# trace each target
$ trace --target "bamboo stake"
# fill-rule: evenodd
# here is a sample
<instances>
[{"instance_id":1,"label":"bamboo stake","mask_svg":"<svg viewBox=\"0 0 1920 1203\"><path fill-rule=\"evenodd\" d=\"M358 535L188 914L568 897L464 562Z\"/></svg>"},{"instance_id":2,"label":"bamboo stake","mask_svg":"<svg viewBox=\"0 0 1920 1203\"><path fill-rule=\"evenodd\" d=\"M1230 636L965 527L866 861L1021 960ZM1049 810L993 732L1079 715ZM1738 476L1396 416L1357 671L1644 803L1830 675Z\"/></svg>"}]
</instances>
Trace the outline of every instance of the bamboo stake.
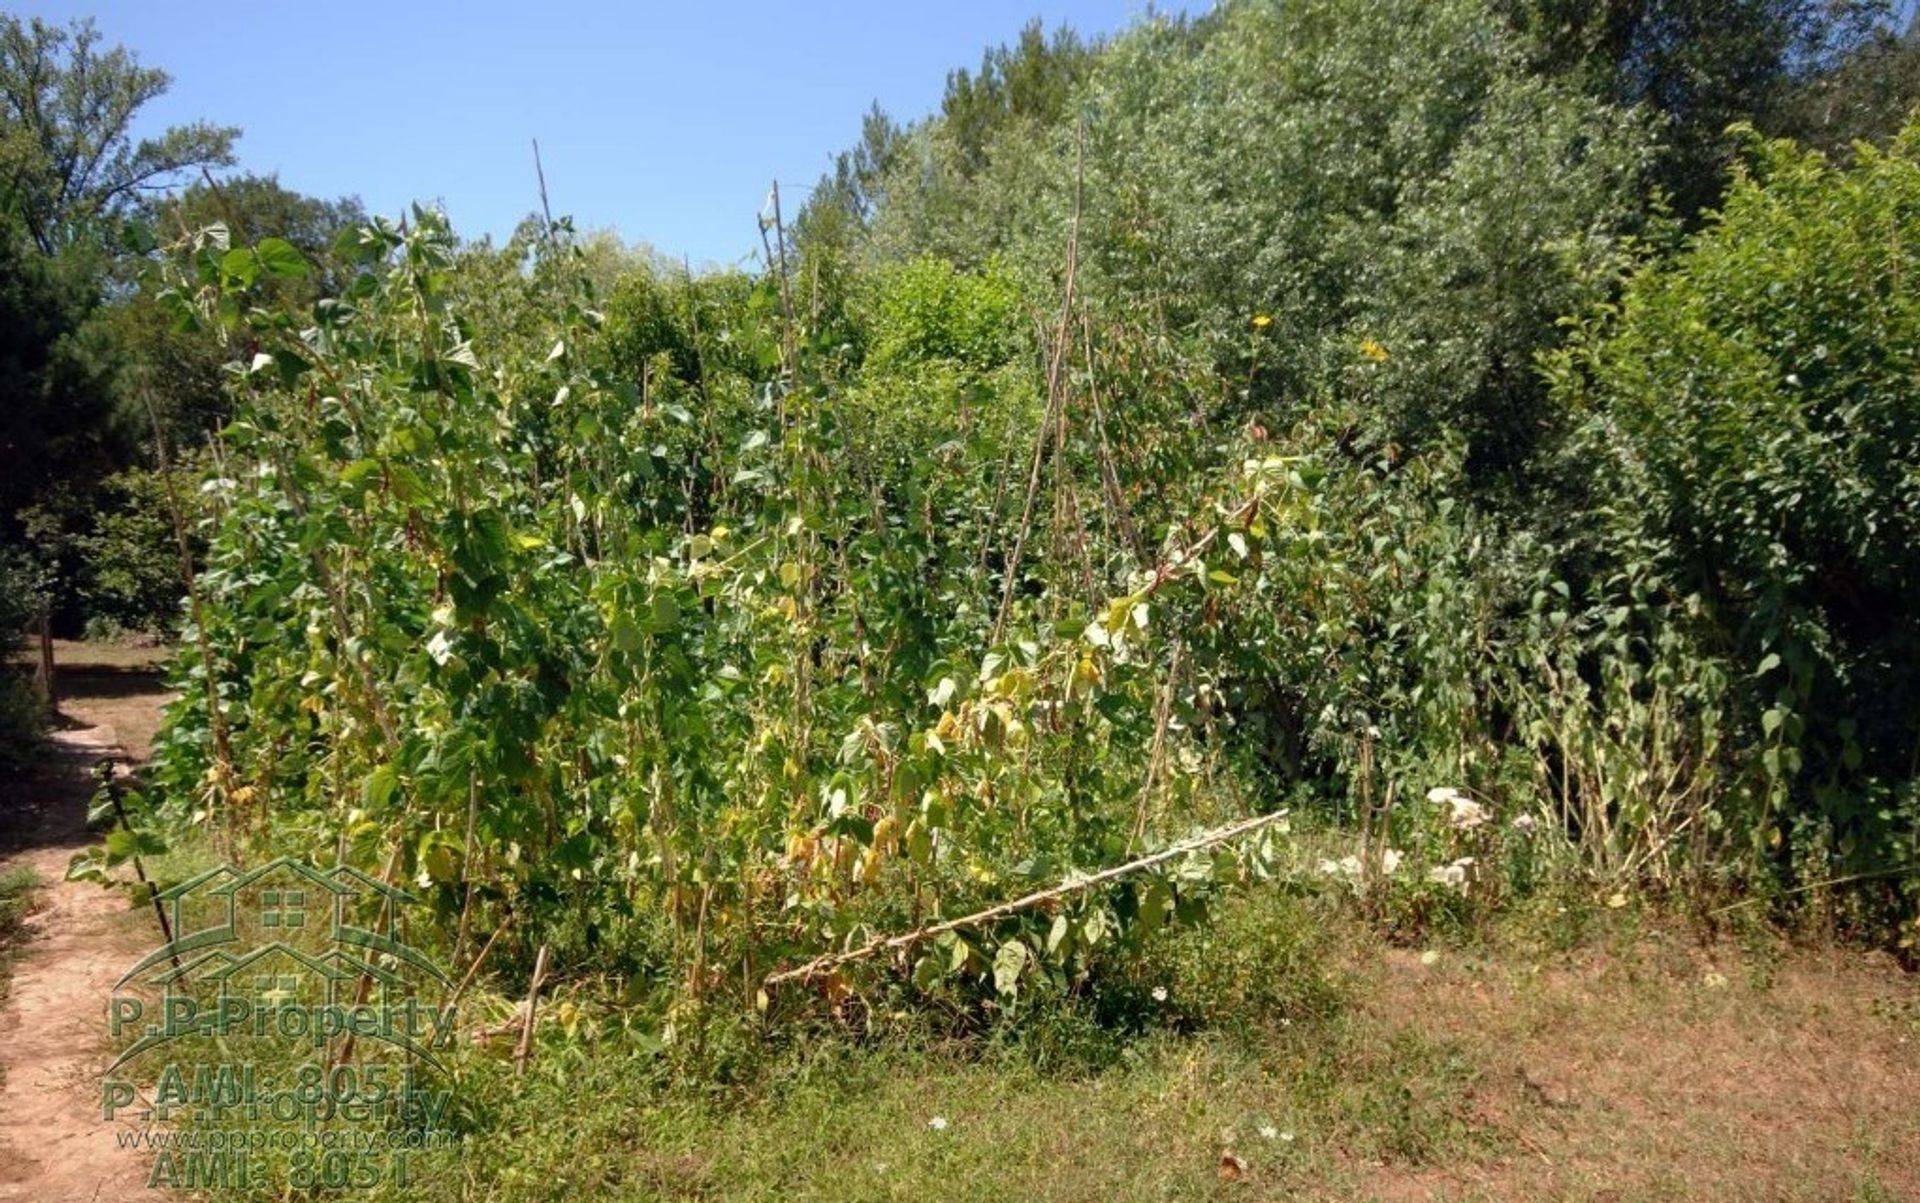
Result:
<instances>
[{"instance_id":1,"label":"bamboo stake","mask_svg":"<svg viewBox=\"0 0 1920 1203\"><path fill-rule=\"evenodd\" d=\"M137 879L153 909L166 945L171 946L174 941L174 934L158 889L146 874L141 857L137 853L130 857ZM115 761L109 756L98 761L97 769L121 830L133 837L134 829L121 798L115 775ZM176 971L182 967L178 954L174 953L169 957Z\"/></svg>"},{"instance_id":2,"label":"bamboo stake","mask_svg":"<svg viewBox=\"0 0 1920 1203\"><path fill-rule=\"evenodd\" d=\"M1078 245L1081 221L1084 126L1080 127L1076 147L1074 209L1068 237L1061 312L1050 353L1047 374L1048 406L1036 439L1022 514L1005 570L1004 591L988 644L998 645L1009 618L1017 588L1019 570L1031 524L1034 503L1039 490L1045 452L1049 440L1064 441L1064 392L1062 372L1068 352L1078 265Z\"/></svg>"},{"instance_id":3,"label":"bamboo stake","mask_svg":"<svg viewBox=\"0 0 1920 1203\"><path fill-rule=\"evenodd\" d=\"M538 950L535 967L530 983L525 1014L520 1037L515 1054L515 1076L523 1075L526 1064L530 1056L537 1012L538 994L544 982L549 954L549 946L543 943Z\"/></svg>"},{"instance_id":4,"label":"bamboo stake","mask_svg":"<svg viewBox=\"0 0 1920 1203\"><path fill-rule=\"evenodd\" d=\"M150 389L142 386L141 395L153 430L154 450L177 548L181 578L186 590L191 618L203 665L203 679L209 722L220 786L223 792L231 785L235 771L228 726L220 703L218 669L206 620L184 508L179 495L162 423Z\"/></svg>"},{"instance_id":5,"label":"bamboo stake","mask_svg":"<svg viewBox=\"0 0 1920 1203\"><path fill-rule=\"evenodd\" d=\"M532 140L533 155L542 209L544 237L550 242L553 237L554 226L540 151L537 138Z\"/></svg>"},{"instance_id":6,"label":"bamboo stake","mask_svg":"<svg viewBox=\"0 0 1920 1203\"><path fill-rule=\"evenodd\" d=\"M768 986L814 977L826 970L892 950L903 949L948 932L958 930L1027 910L1041 903L1064 897L1196 851L1227 842L1284 819L1290 812L1281 810L1226 826L1084 878L1074 879L978 912L894 936L876 939L857 949L819 956L801 965L769 976L764 984Z\"/></svg>"},{"instance_id":7,"label":"bamboo stake","mask_svg":"<svg viewBox=\"0 0 1920 1203\"><path fill-rule=\"evenodd\" d=\"M453 950L453 960L457 961L465 954L470 932L471 913L475 898L474 867L478 797L477 773L470 771L468 803L462 864L462 874L465 888Z\"/></svg>"},{"instance_id":8,"label":"bamboo stake","mask_svg":"<svg viewBox=\"0 0 1920 1203\"><path fill-rule=\"evenodd\" d=\"M506 931L510 921L510 916L502 921L482 947L453 991L447 998L442 1008L440 1022L443 1026L448 1018L453 1012L460 999L474 979L501 935Z\"/></svg>"}]
</instances>

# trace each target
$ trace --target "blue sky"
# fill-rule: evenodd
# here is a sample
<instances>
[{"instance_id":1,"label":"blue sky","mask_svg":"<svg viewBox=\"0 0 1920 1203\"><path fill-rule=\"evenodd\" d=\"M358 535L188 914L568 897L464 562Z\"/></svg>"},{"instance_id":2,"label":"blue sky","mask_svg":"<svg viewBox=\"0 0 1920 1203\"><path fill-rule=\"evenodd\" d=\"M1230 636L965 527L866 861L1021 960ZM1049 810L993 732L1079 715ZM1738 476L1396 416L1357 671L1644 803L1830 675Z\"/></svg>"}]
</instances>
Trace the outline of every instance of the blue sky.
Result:
<instances>
[{"instance_id":1,"label":"blue sky","mask_svg":"<svg viewBox=\"0 0 1920 1203\"><path fill-rule=\"evenodd\" d=\"M104 36L175 77L171 91L143 112L143 129L199 118L241 127L240 165L325 197L356 193L374 211L397 212L413 199L443 203L463 235L504 234L539 203L529 140L538 137L555 212L700 262L734 262L759 247L755 218L772 178L797 192L817 180L835 152L854 142L867 104L877 99L898 120L922 115L937 105L949 69L977 64L984 46L1012 40L1032 16L1094 35L1120 29L1146 12L1146 0L962 0L958 2L665 4L578 0L249 3L196 0L12 0L11 12L58 21L91 15Z\"/></svg>"}]
</instances>

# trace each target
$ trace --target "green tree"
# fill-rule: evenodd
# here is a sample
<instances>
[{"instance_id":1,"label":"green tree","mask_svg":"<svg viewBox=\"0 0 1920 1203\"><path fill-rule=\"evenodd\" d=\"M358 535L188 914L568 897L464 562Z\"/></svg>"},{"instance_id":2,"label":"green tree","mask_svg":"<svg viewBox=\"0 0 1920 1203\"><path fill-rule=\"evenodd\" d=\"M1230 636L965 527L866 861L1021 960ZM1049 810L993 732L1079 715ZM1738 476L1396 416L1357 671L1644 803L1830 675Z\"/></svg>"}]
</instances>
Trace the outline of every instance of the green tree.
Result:
<instances>
[{"instance_id":1,"label":"green tree","mask_svg":"<svg viewBox=\"0 0 1920 1203\"><path fill-rule=\"evenodd\" d=\"M1014 45L994 47L985 52L977 72L959 69L949 75L940 113L959 150L963 170L970 175L983 166L997 132L1010 123L1025 120L1045 125L1059 121L1095 59L1095 49L1087 45L1070 28L1061 27L1049 38L1041 21L1029 22Z\"/></svg>"},{"instance_id":2,"label":"green tree","mask_svg":"<svg viewBox=\"0 0 1920 1203\"><path fill-rule=\"evenodd\" d=\"M65 28L0 14L0 172L6 199L43 255L54 253L66 239L99 219L125 214L142 196L175 183L183 171L230 164L237 130L199 122L169 128L157 137L133 140L132 127L139 112L168 88L171 78L163 71L143 66L124 48L98 49L99 34L91 21L78 21Z\"/></svg>"},{"instance_id":3,"label":"green tree","mask_svg":"<svg viewBox=\"0 0 1920 1203\"><path fill-rule=\"evenodd\" d=\"M1548 74L1578 77L1607 100L1649 109L1661 119L1663 154L1657 177L1682 215L1693 216L1718 202L1734 149L1724 133L1735 122L1749 122L1768 132L1789 133L1807 91L1881 41L1891 6L1881 0L1505 0L1509 19L1528 35L1537 67Z\"/></svg>"},{"instance_id":4,"label":"green tree","mask_svg":"<svg viewBox=\"0 0 1920 1203\"><path fill-rule=\"evenodd\" d=\"M1738 666L1761 803L1752 827L1763 848L1786 847L1824 875L1830 854L1848 871L1877 871L1913 861L1918 807L1912 778L1920 697L1920 401L1915 352L1920 335L1920 125L1910 125L1884 150L1870 147L1845 168L1785 141L1753 141L1720 213L1672 262L1650 264L1552 366L1556 397L1583 422L1569 454L1591 472L1586 505L1609 572L1657 579L1667 597L1688 599L1700 652L1724 648Z\"/></svg>"},{"instance_id":5,"label":"green tree","mask_svg":"<svg viewBox=\"0 0 1920 1203\"><path fill-rule=\"evenodd\" d=\"M1883 142L1902 126L1920 103L1920 13L1902 30L1880 29L1854 52L1823 73L1807 81L1778 122L1778 132L1833 155L1846 155L1855 141Z\"/></svg>"},{"instance_id":6,"label":"green tree","mask_svg":"<svg viewBox=\"0 0 1920 1203\"><path fill-rule=\"evenodd\" d=\"M116 354L104 330L90 319L99 299L98 285L89 272L74 270L78 259L44 257L14 224L0 222L0 538L18 533L12 526L20 509L56 488L97 478L125 454L112 420Z\"/></svg>"}]
</instances>

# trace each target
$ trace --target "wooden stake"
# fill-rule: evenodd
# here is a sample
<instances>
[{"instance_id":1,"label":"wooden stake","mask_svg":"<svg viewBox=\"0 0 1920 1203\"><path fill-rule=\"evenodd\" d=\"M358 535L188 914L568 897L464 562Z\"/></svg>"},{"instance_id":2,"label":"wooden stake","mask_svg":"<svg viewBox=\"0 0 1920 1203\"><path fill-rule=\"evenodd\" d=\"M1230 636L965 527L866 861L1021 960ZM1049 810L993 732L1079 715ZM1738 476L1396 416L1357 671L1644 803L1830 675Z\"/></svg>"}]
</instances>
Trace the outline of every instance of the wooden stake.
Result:
<instances>
[{"instance_id":1,"label":"wooden stake","mask_svg":"<svg viewBox=\"0 0 1920 1203\"><path fill-rule=\"evenodd\" d=\"M43 602L38 618L39 665L36 671L36 687L41 695L49 716L57 717L59 703L54 652L51 633L50 605Z\"/></svg>"},{"instance_id":2,"label":"wooden stake","mask_svg":"<svg viewBox=\"0 0 1920 1203\"><path fill-rule=\"evenodd\" d=\"M1225 843L1284 819L1289 812L1284 809L1223 827L1149 855L1083 878L1072 880L972 914L890 937L879 938L855 950L822 955L797 967L771 975L763 983L769 987L790 981L807 979L843 964L864 959L886 951L903 949L951 931L962 929L1030 909L1038 904L1074 894L1198 850Z\"/></svg>"},{"instance_id":3,"label":"wooden stake","mask_svg":"<svg viewBox=\"0 0 1920 1203\"><path fill-rule=\"evenodd\" d=\"M483 946L452 993L449 995L442 1008L440 1022L443 1027L448 1017L452 1014L458 1002L476 976L497 941L507 928L511 916L504 918Z\"/></svg>"},{"instance_id":4,"label":"wooden stake","mask_svg":"<svg viewBox=\"0 0 1920 1203\"><path fill-rule=\"evenodd\" d=\"M549 946L543 943L538 950L534 971L530 984L522 1029L515 1055L515 1068L516 1076L522 1075L530 1056L537 1012L538 995L545 977L549 954Z\"/></svg>"},{"instance_id":5,"label":"wooden stake","mask_svg":"<svg viewBox=\"0 0 1920 1203\"><path fill-rule=\"evenodd\" d=\"M1067 358L1077 273L1082 197L1082 165L1084 150L1084 126L1080 126L1076 147L1076 172L1073 215L1068 237L1061 313L1050 352L1047 374L1048 406L1035 443L1023 510L1006 566L1003 594L988 645L998 645L1010 616L1018 582L1018 575L1029 531L1043 468L1045 451L1050 438L1056 442L1056 457L1065 438L1063 368Z\"/></svg>"},{"instance_id":6,"label":"wooden stake","mask_svg":"<svg viewBox=\"0 0 1920 1203\"><path fill-rule=\"evenodd\" d=\"M146 894L155 914L166 945L172 946L174 935L157 887L147 876L140 856L136 854L131 858L137 879ZM134 830L122 801L115 776L115 761L110 756L98 762L102 778L102 788L106 791L121 829L132 838ZM177 952L169 955L175 970L182 968Z\"/></svg>"}]
</instances>

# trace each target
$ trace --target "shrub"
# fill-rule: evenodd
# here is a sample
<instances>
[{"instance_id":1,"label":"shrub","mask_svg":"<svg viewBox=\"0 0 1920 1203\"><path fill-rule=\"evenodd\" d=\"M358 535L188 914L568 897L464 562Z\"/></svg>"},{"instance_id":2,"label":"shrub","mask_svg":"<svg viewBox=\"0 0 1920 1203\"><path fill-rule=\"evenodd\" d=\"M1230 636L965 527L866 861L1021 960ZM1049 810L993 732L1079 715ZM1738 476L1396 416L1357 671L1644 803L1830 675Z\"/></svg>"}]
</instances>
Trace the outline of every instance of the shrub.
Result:
<instances>
[{"instance_id":1,"label":"shrub","mask_svg":"<svg viewBox=\"0 0 1920 1203\"><path fill-rule=\"evenodd\" d=\"M1692 661L1725 657L1738 743L1729 749L1746 801L1728 815L1766 861L1803 880L1845 873L1908 874L1919 850L1911 789L1920 702L1920 294L1920 124L1880 151L1864 145L1846 168L1784 142L1753 142L1720 215L1669 262L1651 264L1630 281L1621 300L1582 324L1575 345L1549 362L1557 398L1579 416L1570 454L1588 467L1589 546L1616 582L1637 581L1641 602L1656 606Z\"/></svg>"}]
</instances>

